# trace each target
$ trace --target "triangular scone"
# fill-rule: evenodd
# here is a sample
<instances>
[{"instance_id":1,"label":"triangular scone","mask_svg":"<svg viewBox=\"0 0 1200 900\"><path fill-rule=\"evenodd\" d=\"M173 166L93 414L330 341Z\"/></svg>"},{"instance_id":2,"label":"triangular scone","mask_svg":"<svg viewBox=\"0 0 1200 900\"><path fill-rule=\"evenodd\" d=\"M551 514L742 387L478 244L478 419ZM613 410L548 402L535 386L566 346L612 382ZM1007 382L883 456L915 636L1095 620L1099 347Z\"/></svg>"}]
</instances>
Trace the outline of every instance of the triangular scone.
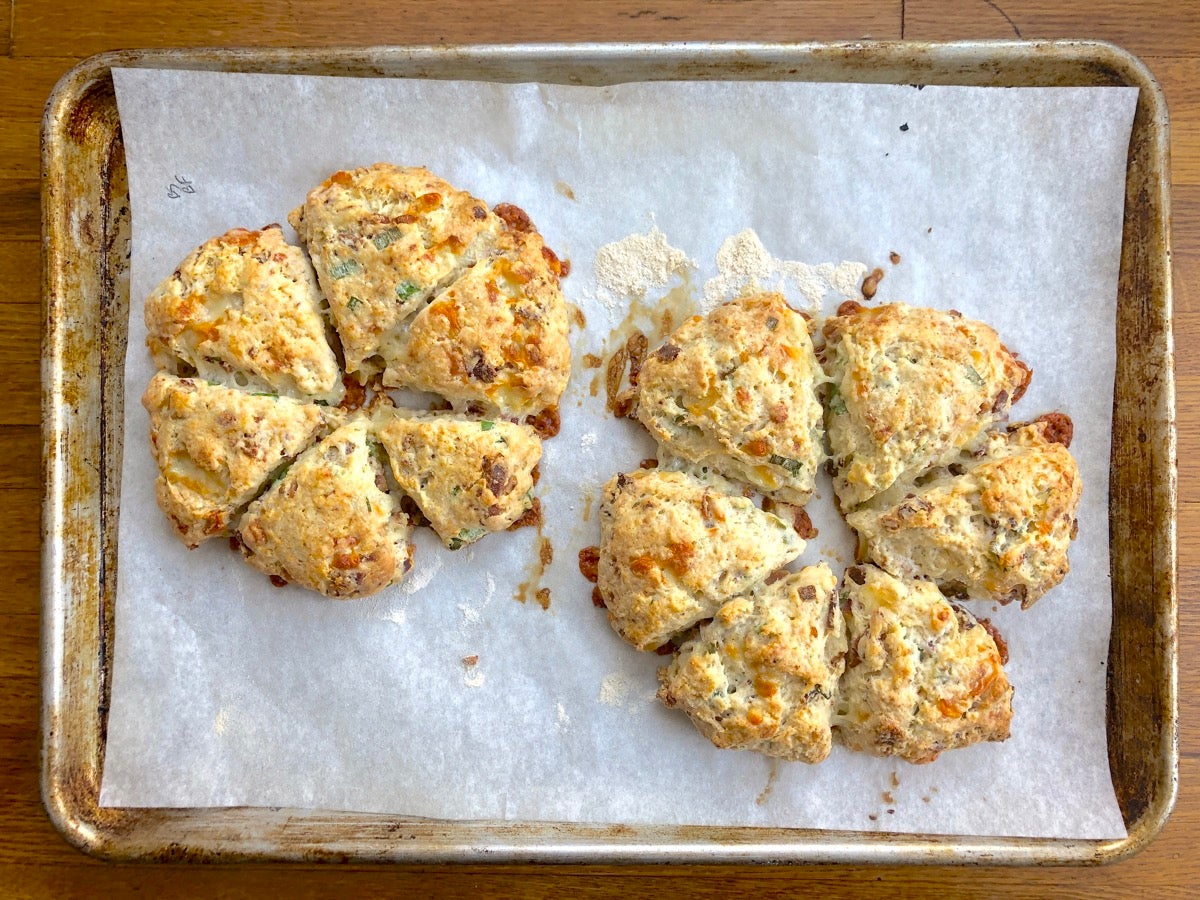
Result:
<instances>
[{"instance_id":1,"label":"triangular scone","mask_svg":"<svg viewBox=\"0 0 1200 900\"><path fill-rule=\"evenodd\" d=\"M1069 417L1054 413L1035 422L991 433L974 452L962 452L956 461L914 484L898 483L846 517L859 539L859 556L901 576L930 578L948 593L1006 603L1017 599L1026 608L1062 580L1069 570L1068 549L1077 529L1076 510L1082 489L1078 466L1067 448L1071 428Z\"/></svg>"},{"instance_id":2,"label":"triangular scone","mask_svg":"<svg viewBox=\"0 0 1200 900\"><path fill-rule=\"evenodd\" d=\"M788 306L781 295L768 293L745 297L720 306L703 317L690 318L644 361L639 375L637 416L654 437L675 455L706 466L783 501L803 506L812 494L816 472L824 457L822 447L822 410L816 389L825 377L815 357L806 319Z\"/></svg>"},{"instance_id":3,"label":"triangular scone","mask_svg":"<svg viewBox=\"0 0 1200 900\"><path fill-rule=\"evenodd\" d=\"M144 309L148 347L158 367L179 374L197 373L202 379L258 391L338 403L344 393L337 361L328 341L322 310L323 299L311 268L300 249L286 243L277 224L258 231L236 229L208 241L191 253L147 298Z\"/></svg>"},{"instance_id":4,"label":"triangular scone","mask_svg":"<svg viewBox=\"0 0 1200 900\"><path fill-rule=\"evenodd\" d=\"M901 480L913 478L927 468L944 463L1005 415L1027 386L1032 371L1007 350L991 327L952 312L894 304L869 309L849 302L825 323L824 364L831 380L826 393L826 425L835 469L834 486L843 513Z\"/></svg>"},{"instance_id":5,"label":"triangular scone","mask_svg":"<svg viewBox=\"0 0 1200 900\"><path fill-rule=\"evenodd\" d=\"M833 699L844 665L846 639L836 591L836 579L824 563L807 568L722 605L710 623L701 627L698 636L683 644L670 665L659 670L659 697L668 707L678 707L688 714L699 731L720 748L753 750L785 759L817 764L830 754Z\"/></svg>"},{"instance_id":6,"label":"triangular scone","mask_svg":"<svg viewBox=\"0 0 1200 900\"><path fill-rule=\"evenodd\" d=\"M309 251L342 341L347 372L371 375L383 369L384 361L374 358L402 327L406 319L436 293L487 252L504 225L486 204L422 168L381 164L335 173L308 194L305 203L288 216Z\"/></svg>"},{"instance_id":7,"label":"triangular scone","mask_svg":"<svg viewBox=\"0 0 1200 900\"><path fill-rule=\"evenodd\" d=\"M458 549L493 531L503 530L517 520L532 504L533 471L541 458L542 444L534 428L504 421L481 420L451 415L420 414L402 410L384 410L377 420L377 435L385 451L398 488L410 496L449 549Z\"/></svg>"},{"instance_id":8,"label":"triangular scone","mask_svg":"<svg viewBox=\"0 0 1200 900\"><path fill-rule=\"evenodd\" d=\"M251 504L237 528L243 554L251 565L276 579L292 582L333 598L365 597L399 581L412 565L411 526L397 498L386 492L386 479L366 417L347 423L302 455L267 493Z\"/></svg>"},{"instance_id":9,"label":"triangular scone","mask_svg":"<svg viewBox=\"0 0 1200 900\"><path fill-rule=\"evenodd\" d=\"M672 636L713 615L725 601L754 587L773 571L798 557L805 545L788 524L772 514L761 511L745 497L724 495L682 472L643 470L616 476L605 485L600 510L601 536L598 569L598 588L607 608L610 625L639 650L653 650L667 642Z\"/></svg>"},{"instance_id":10,"label":"triangular scone","mask_svg":"<svg viewBox=\"0 0 1200 900\"><path fill-rule=\"evenodd\" d=\"M536 232L507 231L497 238L495 255L477 263L417 314L405 331L384 347L389 366L383 379L388 386L404 386L437 393L459 408L474 406L502 416L523 417L556 406L570 374L569 315L559 284L562 265Z\"/></svg>"},{"instance_id":11,"label":"triangular scone","mask_svg":"<svg viewBox=\"0 0 1200 900\"><path fill-rule=\"evenodd\" d=\"M183 378L161 372L154 376L141 399L150 416L151 447L160 472L156 484L157 502L175 526L179 539L192 548L209 538L227 534L240 513L276 472L331 429L340 413L284 397L249 393L207 383L204 379Z\"/></svg>"},{"instance_id":12,"label":"triangular scone","mask_svg":"<svg viewBox=\"0 0 1200 900\"><path fill-rule=\"evenodd\" d=\"M1006 656L989 626L980 623L968 612L948 601L932 582L900 580L875 567L866 565L848 568L843 585L843 606L849 635L846 668L839 685L837 730L842 741L850 748L880 756L897 756L914 763L932 762L940 752L984 741L1003 741L1009 737L1013 691L1002 668Z\"/></svg>"}]
</instances>

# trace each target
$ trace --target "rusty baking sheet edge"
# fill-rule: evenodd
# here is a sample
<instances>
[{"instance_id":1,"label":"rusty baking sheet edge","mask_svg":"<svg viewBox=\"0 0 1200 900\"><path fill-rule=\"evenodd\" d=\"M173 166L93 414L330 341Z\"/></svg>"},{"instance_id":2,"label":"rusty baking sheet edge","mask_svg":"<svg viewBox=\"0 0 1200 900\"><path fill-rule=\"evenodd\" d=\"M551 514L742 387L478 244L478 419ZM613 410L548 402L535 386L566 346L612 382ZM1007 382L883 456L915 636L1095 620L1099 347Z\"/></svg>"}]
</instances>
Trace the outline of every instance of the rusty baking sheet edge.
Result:
<instances>
[{"instance_id":1,"label":"rusty baking sheet edge","mask_svg":"<svg viewBox=\"0 0 1200 900\"><path fill-rule=\"evenodd\" d=\"M1061 864L1110 862L1133 854L1152 840L1168 818L1177 792L1175 411L1171 319L1167 112L1161 90L1140 60L1101 41L1033 42L766 44L609 44L378 48L116 51L87 59L62 77L48 102L43 124L43 466L42 793L50 818L67 840L85 852L112 859L504 862ZM1114 557L1114 628L1109 670L1110 757L1130 836L1120 841L955 837L762 828L591 826L548 823L451 822L364 814L282 809L105 809L98 806L107 706L122 411L121 379L127 302L126 212L112 207L123 190L124 171L109 70L120 66L398 77L442 77L593 84L659 78L720 78L982 84L1133 84L1142 88L1130 151L1119 302L1118 371L1113 455L1140 477L1113 482L1112 543L1124 551L1123 529L1152 536L1143 558ZM1128 604L1149 602L1152 615L1132 616ZM1144 631L1124 640L1128 625L1138 619ZM1137 697L1121 693L1137 680L1143 685ZM1146 701L1144 677L1151 678L1155 694Z\"/></svg>"}]
</instances>

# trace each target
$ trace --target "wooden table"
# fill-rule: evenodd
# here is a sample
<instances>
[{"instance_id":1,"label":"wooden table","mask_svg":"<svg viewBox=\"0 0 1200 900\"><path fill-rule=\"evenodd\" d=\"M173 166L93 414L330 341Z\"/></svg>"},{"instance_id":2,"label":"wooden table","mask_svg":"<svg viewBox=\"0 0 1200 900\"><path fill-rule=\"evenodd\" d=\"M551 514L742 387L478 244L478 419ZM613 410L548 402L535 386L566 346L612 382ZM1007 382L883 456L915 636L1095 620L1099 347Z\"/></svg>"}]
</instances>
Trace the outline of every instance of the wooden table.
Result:
<instances>
[{"instance_id":1,"label":"wooden table","mask_svg":"<svg viewBox=\"0 0 1200 900\"><path fill-rule=\"evenodd\" d=\"M307 4L282 0L58 0L54 3L8 0L7 16L0 13L0 365L8 383L0 419L0 526L11 542L0 547L8 587L0 602L0 895L59 896L144 892L151 896L207 894L476 893L652 896L685 891L698 896L726 896L739 889L754 897L805 891L854 896L867 891L985 896L1000 891L1041 896L1060 891L1100 896L1145 893L1160 897L1192 895L1200 881L1200 740L1200 675L1190 662L1200 643L1200 620L1189 602L1200 583L1200 414L1196 390L1200 382L1200 116L1200 3L1177 0L1069 0L1056 4L1030 0L894 0L872 3L855 0L609 0L587 3L442 0ZM505 868L107 865L85 857L61 841L42 811L38 788L40 415L39 406L39 125L43 104L58 77L77 61L100 51L124 47L270 45L308 46L539 41L864 39L1095 38L1116 42L1143 58L1165 88L1171 115L1180 476L1181 791L1173 817L1158 840L1136 858L1104 869L793 868Z\"/></svg>"}]
</instances>

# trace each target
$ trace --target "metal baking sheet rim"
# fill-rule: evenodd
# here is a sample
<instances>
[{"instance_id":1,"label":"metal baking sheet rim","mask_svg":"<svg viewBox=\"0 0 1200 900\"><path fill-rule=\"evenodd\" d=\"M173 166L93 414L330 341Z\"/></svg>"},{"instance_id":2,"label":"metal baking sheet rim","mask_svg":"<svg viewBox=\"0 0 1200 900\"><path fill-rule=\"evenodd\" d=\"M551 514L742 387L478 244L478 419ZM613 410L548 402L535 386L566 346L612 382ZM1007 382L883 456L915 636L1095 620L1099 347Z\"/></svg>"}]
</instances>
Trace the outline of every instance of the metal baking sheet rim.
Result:
<instances>
[{"instance_id":1,"label":"metal baking sheet rim","mask_svg":"<svg viewBox=\"0 0 1200 900\"><path fill-rule=\"evenodd\" d=\"M42 724L41 770L43 803L63 838L84 852L113 860L527 863L803 863L1037 865L1109 863L1137 853L1161 831L1174 805L1178 778L1176 624L1176 455L1170 255L1168 121L1163 93L1143 63L1115 45L1091 41L923 43L919 42L606 44L305 49L211 49L114 51L86 59L62 77L47 103L42 129L43 311ZM661 78L771 79L1008 85L1129 84L1142 88L1131 141L1118 308L1118 354L1110 515L1114 614L1109 670L1109 749L1115 786L1129 833L1118 841L967 837L769 828L671 827L423 820L409 817L277 808L108 809L98 806L108 700L123 401L120 385L128 305L128 227L123 158L110 71L121 66L397 77L464 78L594 84Z\"/></svg>"}]
</instances>

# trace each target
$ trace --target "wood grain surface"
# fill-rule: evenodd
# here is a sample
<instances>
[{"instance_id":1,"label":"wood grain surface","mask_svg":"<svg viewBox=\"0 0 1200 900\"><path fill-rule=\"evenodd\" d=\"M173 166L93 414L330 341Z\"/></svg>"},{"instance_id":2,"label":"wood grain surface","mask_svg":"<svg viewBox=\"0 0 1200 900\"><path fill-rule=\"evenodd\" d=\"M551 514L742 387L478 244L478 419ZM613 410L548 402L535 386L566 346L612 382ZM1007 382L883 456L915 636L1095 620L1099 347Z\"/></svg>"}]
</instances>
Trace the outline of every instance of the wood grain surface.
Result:
<instances>
[{"instance_id":1,"label":"wood grain surface","mask_svg":"<svg viewBox=\"0 0 1200 900\"><path fill-rule=\"evenodd\" d=\"M55 0L9 0L0 7L0 367L6 383L0 411L0 529L9 536L0 547L5 585L0 598L0 896L227 896L352 894L660 897L666 895L777 897L813 892L823 896L900 895L990 896L994 894L1193 897L1200 879L1200 675L1191 664L1200 646L1200 617L1191 601L1200 586L1200 281L1200 3L1177 0L887 0L634 0L522 2L518 0L414 2L305 3L298 0ZM1181 789L1174 815L1160 837L1139 856L1103 869L804 868L418 867L154 865L109 865L82 856L61 840L43 813L38 791L40 415L39 404L39 121L45 100L58 77L82 57L114 48L216 45L309 46L530 41L863 39L1098 38L1117 42L1143 58L1165 89L1171 114L1179 448Z\"/></svg>"}]
</instances>

